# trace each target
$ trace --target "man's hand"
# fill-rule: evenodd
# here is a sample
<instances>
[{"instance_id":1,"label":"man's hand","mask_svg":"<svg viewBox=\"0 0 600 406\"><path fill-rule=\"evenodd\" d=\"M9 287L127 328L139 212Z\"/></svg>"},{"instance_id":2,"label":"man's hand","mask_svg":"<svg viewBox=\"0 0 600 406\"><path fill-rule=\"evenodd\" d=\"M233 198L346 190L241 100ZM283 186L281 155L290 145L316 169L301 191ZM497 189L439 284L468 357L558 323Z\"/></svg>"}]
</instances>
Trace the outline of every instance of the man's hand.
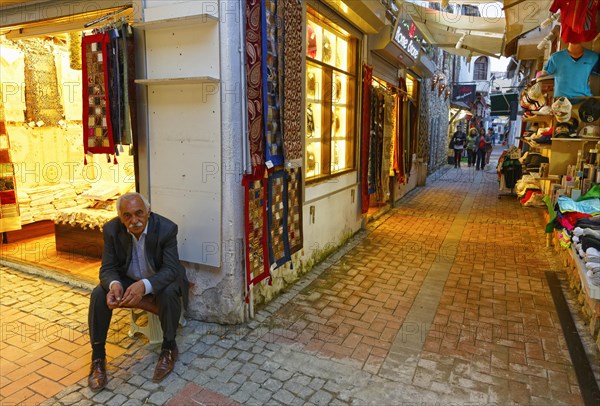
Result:
<instances>
[{"instance_id":1,"label":"man's hand","mask_svg":"<svg viewBox=\"0 0 600 406\"><path fill-rule=\"evenodd\" d=\"M109 309L114 309L119 307L121 303L123 296L123 288L121 283L117 282L112 284L110 290L107 295L106 302Z\"/></svg>"},{"instance_id":2,"label":"man's hand","mask_svg":"<svg viewBox=\"0 0 600 406\"><path fill-rule=\"evenodd\" d=\"M125 307L133 307L137 305L141 300L145 293L145 286L142 280L137 281L128 287L123 296L120 306Z\"/></svg>"}]
</instances>

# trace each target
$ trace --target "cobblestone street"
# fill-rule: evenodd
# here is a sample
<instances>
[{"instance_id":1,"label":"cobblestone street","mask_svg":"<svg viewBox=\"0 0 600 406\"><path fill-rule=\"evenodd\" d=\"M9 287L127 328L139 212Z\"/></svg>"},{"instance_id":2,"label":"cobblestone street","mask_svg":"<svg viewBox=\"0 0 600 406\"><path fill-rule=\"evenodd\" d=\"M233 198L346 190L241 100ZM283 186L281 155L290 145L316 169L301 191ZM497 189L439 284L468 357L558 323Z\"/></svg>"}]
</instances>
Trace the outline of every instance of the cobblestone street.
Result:
<instances>
[{"instance_id":1,"label":"cobblestone street","mask_svg":"<svg viewBox=\"0 0 600 406\"><path fill-rule=\"evenodd\" d=\"M553 250L545 247L543 209L521 207L515 197L499 197L496 173L463 167L430 176L426 187L417 189L401 200L401 204L372 223L290 289L258 312L255 319L242 326L223 326L191 320L178 333L180 356L173 373L158 385L151 380L159 348L147 345L145 336L128 337L129 315L126 310L115 311L108 349L109 388L97 393L89 391L86 381L91 356L87 334L88 291L6 268L0 268L0 310L2 318L0 404L88 405L193 404L309 405L492 404L584 405L580 390L544 272L553 270L564 280L563 270ZM598 379L598 355L586 330L582 334Z\"/></svg>"}]
</instances>

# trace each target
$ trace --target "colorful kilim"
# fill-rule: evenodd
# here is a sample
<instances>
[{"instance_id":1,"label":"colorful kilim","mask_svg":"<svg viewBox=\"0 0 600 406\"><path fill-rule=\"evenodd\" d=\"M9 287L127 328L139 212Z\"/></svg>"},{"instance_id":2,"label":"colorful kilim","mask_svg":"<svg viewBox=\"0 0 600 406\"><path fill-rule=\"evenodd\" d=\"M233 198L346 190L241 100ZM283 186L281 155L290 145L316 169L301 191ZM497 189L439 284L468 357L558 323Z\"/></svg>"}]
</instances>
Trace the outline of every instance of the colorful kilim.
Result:
<instances>
[{"instance_id":1,"label":"colorful kilim","mask_svg":"<svg viewBox=\"0 0 600 406\"><path fill-rule=\"evenodd\" d=\"M262 71L264 107L263 115L266 140L266 162L270 161L273 166L283 165L283 140L281 116L280 83L280 77L278 56L279 52L279 31L283 25L278 19L277 0L262 0L263 12L262 19L263 23L262 32L262 54L263 60Z\"/></svg>"},{"instance_id":2,"label":"colorful kilim","mask_svg":"<svg viewBox=\"0 0 600 406\"><path fill-rule=\"evenodd\" d=\"M292 254L302 249L303 245L302 220L302 172L301 168L294 168L286 170L289 181L287 187L288 193L288 208L287 225L289 238L290 254Z\"/></svg>"},{"instance_id":3,"label":"colorful kilim","mask_svg":"<svg viewBox=\"0 0 600 406\"><path fill-rule=\"evenodd\" d=\"M84 152L95 154L105 153L106 154L114 154L114 147L107 86L108 82L107 55L108 33L85 36L82 40L82 81L88 85L83 85L83 107Z\"/></svg>"},{"instance_id":4,"label":"colorful kilim","mask_svg":"<svg viewBox=\"0 0 600 406\"><path fill-rule=\"evenodd\" d=\"M267 208L268 232L269 260L272 270L290 260L290 251L287 225L288 207L288 195L286 171L278 171L269 174L268 183L268 204Z\"/></svg>"},{"instance_id":5,"label":"colorful kilim","mask_svg":"<svg viewBox=\"0 0 600 406\"><path fill-rule=\"evenodd\" d=\"M363 67L363 92L361 142L360 166L361 178L361 212L366 213L369 208L368 179L369 148L370 142L370 101L371 97L372 67L365 65Z\"/></svg>"},{"instance_id":6,"label":"colorful kilim","mask_svg":"<svg viewBox=\"0 0 600 406\"><path fill-rule=\"evenodd\" d=\"M302 163L303 155L301 124L302 94L302 77L303 57L299 51L302 47L302 30L298 29L302 24L302 5L300 0L287 0L280 3L284 8L284 67L283 86L284 90L283 109L283 142L284 156L286 161L300 160Z\"/></svg>"},{"instance_id":7,"label":"colorful kilim","mask_svg":"<svg viewBox=\"0 0 600 406\"><path fill-rule=\"evenodd\" d=\"M262 33L261 30L261 0L246 0L246 59L248 111L248 128L251 162L253 174L256 176L262 175L264 168L265 145L264 136L262 83L261 50Z\"/></svg>"},{"instance_id":8,"label":"colorful kilim","mask_svg":"<svg viewBox=\"0 0 600 406\"><path fill-rule=\"evenodd\" d=\"M249 177L245 177L243 181L245 193L244 213L245 217L245 244L246 266L246 280L249 287L270 276L268 261L269 260L267 246L267 228L266 205L267 201L266 197L265 178L254 180Z\"/></svg>"}]
</instances>

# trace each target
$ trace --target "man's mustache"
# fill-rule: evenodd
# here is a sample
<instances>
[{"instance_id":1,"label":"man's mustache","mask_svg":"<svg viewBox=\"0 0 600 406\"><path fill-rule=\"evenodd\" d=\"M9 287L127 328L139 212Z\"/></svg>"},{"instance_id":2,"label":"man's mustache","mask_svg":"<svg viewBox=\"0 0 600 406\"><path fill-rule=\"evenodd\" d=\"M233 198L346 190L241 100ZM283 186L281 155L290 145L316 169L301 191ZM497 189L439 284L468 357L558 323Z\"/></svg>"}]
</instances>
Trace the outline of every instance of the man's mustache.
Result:
<instances>
[{"instance_id":1,"label":"man's mustache","mask_svg":"<svg viewBox=\"0 0 600 406\"><path fill-rule=\"evenodd\" d=\"M129 228L139 227L143 226L143 223L139 221L137 223L131 224L130 223Z\"/></svg>"}]
</instances>

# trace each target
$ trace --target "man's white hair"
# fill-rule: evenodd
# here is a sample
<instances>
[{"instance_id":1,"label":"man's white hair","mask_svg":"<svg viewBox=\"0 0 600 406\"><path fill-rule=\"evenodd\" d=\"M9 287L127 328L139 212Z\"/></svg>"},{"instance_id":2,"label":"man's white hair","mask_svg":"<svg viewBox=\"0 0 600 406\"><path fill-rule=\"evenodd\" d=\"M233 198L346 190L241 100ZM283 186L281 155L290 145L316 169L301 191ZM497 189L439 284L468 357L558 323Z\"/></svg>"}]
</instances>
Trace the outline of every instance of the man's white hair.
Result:
<instances>
[{"instance_id":1,"label":"man's white hair","mask_svg":"<svg viewBox=\"0 0 600 406\"><path fill-rule=\"evenodd\" d=\"M128 201L132 199L137 197L141 199L147 211L151 210L150 209L150 204L148 200L141 194L136 192L129 192L122 195L118 198L116 203L117 211L120 216L121 212L121 202L124 201Z\"/></svg>"}]
</instances>

